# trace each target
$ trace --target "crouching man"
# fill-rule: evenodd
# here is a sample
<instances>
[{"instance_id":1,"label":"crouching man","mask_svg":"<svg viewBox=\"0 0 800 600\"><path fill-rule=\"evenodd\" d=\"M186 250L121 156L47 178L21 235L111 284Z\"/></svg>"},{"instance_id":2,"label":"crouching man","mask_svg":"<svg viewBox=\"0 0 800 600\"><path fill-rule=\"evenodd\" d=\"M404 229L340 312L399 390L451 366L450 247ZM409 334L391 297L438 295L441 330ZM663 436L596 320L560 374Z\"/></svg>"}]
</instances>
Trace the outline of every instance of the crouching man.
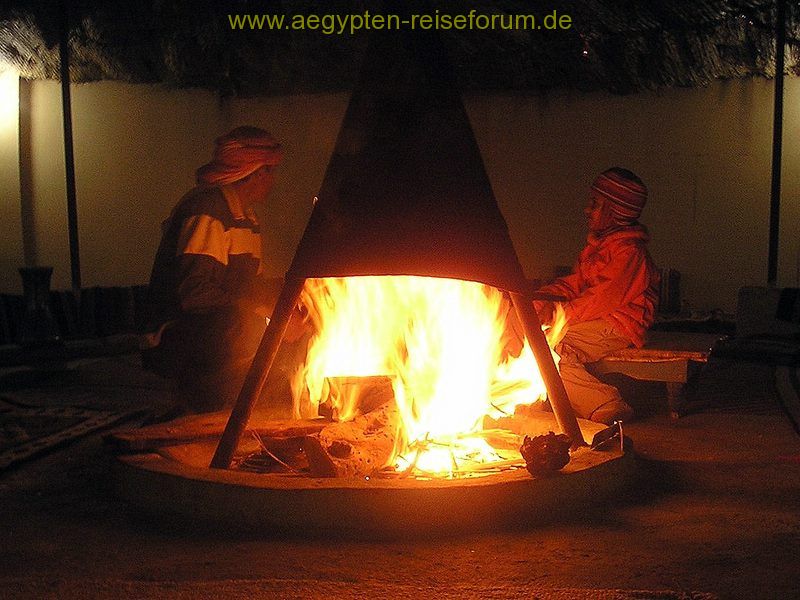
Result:
<instances>
[{"instance_id":1,"label":"crouching man","mask_svg":"<svg viewBox=\"0 0 800 600\"><path fill-rule=\"evenodd\" d=\"M260 225L253 207L265 203L275 181L275 171L282 158L281 146L267 131L243 125L217 138L212 160L196 171L196 186L182 197L162 226L162 238L154 261L149 288L151 347L142 353L146 367L173 379L174 397L180 409L193 412L207 412L231 407L235 402L264 331L279 290L263 277ZM300 329L299 319L294 318L287 332L287 338Z\"/></svg>"}]
</instances>

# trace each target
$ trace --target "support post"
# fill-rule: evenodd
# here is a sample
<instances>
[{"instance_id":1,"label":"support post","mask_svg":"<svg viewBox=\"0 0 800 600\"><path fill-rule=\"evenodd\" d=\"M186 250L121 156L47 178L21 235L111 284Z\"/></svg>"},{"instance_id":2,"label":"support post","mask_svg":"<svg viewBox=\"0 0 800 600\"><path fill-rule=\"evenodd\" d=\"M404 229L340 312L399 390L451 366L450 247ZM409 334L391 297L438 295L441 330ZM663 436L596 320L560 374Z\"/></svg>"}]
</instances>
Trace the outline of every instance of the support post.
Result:
<instances>
[{"instance_id":1,"label":"support post","mask_svg":"<svg viewBox=\"0 0 800 600\"><path fill-rule=\"evenodd\" d=\"M31 80L19 78L19 132L18 136L19 152L20 204L20 214L22 230L23 254L25 267L32 267L37 266L38 249L37 244L32 159L32 113Z\"/></svg>"},{"instance_id":2,"label":"support post","mask_svg":"<svg viewBox=\"0 0 800 600\"><path fill-rule=\"evenodd\" d=\"M210 465L211 468L229 468L240 439L247 425L253 409L269 373L293 311L297 303L305 281L305 278L295 279L287 278L281 291L271 318L262 338L253 360Z\"/></svg>"},{"instance_id":3,"label":"support post","mask_svg":"<svg viewBox=\"0 0 800 600\"><path fill-rule=\"evenodd\" d=\"M511 292L511 300L532 350L541 374L558 425L565 434L571 439L573 448L586 444L571 405L565 388L552 356L551 351L541 327L541 323L531 301L523 294Z\"/></svg>"},{"instance_id":4,"label":"support post","mask_svg":"<svg viewBox=\"0 0 800 600\"><path fill-rule=\"evenodd\" d=\"M773 128L771 188L769 224L768 269L767 283L769 287L777 286L779 245L781 185L782 150L784 79L786 32L786 0L777 0L776 15L776 32L775 41L776 47Z\"/></svg>"},{"instance_id":5,"label":"support post","mask_svg":"<svg viewBox=\"0 0 800 600\"><path fill-rule=\"evenodd\" d=\"M65 165L69 245L70 253L72 291L78 303L80 301L81 275L78 230L74 155L69 66L69 18L67 0L62 0L61 4L60 59L60 69L62 100Z\"/></svg>"}]
</instances>

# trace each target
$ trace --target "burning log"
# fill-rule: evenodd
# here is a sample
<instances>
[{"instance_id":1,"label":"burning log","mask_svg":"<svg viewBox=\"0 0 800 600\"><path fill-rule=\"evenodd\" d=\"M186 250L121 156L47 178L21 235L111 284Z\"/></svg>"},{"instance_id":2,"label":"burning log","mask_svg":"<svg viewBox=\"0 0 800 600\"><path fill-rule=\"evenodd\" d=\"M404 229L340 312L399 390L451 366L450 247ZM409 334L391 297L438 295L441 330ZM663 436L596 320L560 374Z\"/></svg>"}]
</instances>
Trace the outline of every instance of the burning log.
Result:
<instances>
[{"instance_id":1,"label":"burning log","mask_svg":"<svg viewBox=\"0 0 800 600\"><path fill-rule=\"evenodd\" d=\"M571 445L571 439L565 434L556 434L551 431L547 434L538 436L532 438L525 436L520 452L525 460L528 471L534 476L542 476L550 474L564 467L570 460L569 450Z\"/></svg>"},{"instance_id":2,"label":"burning log","mask_svg":"<svg viewBox=\"0 0 800 600\"><path fill-rule=\"evenodd\" d=\"M394 395L391 377L383 376L364 376L362 377L330 377L325 379L328 394L327 399L319 408L320 415L337 421L342 415L351 416L358 414L366 414L394 400Z\"/></svg>"},{"instance_id":3,"label":"burning log","mask_svg":"<svg viewBox=\"0 0 800 600\"><path fill-rule=\"evenodd\" d=\"M316 436L309 436L304 439L304 448L308 461L311 475L317 477L358 477L372 474L385 467L393 455L400 417L395 402L391 401L371 412L357 417L351 421L335 423L326 427Z\"/></svg>"}]
</instances>

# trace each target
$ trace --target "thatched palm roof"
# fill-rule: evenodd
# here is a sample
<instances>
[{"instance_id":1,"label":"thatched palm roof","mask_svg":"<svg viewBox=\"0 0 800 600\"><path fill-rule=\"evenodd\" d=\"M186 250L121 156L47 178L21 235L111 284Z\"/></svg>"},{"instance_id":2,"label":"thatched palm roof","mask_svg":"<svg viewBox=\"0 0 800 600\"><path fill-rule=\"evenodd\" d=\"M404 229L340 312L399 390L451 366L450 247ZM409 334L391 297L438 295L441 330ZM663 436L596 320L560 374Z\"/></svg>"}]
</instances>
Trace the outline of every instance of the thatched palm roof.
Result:
<instances>
[{"instance_id":1,"label":"thatched palm roof","mask_svg":"<svg viewBox=\"0 0 800 600\"><path fill-rule=\"evenodd\" d=\"M541 91L555 88L606 89L619 94L667 86L700 86L717 79L774 75L774 0L553 0L547 2L519 0L476 0L468 5L459 0L431 0L432 9L455 15L473 8L482 13L535 14L542 16L555 10L572 18L573 26L567 31L447 31L441 33L452 55L460 85L465 89ZM177 87L205 87L225 94L248 95L351 89L369 36L363 31L354 35L325 35L318 31L243 31L230 28L228 13L319 14L376 12L382 3L371 0L242 0L219 2L188 0L77 0L69 3L70 19L71 78L76 82L110 79L134 82L160 82ZM0 8L0 60L14 65L25 78L59 78L58 40L61 22L58 2L28 0ZM788 8L788 40L787 71L796 72L800 63L795 39L800 36L800 8L793 1Z\"/></svg>"}]
</instances>

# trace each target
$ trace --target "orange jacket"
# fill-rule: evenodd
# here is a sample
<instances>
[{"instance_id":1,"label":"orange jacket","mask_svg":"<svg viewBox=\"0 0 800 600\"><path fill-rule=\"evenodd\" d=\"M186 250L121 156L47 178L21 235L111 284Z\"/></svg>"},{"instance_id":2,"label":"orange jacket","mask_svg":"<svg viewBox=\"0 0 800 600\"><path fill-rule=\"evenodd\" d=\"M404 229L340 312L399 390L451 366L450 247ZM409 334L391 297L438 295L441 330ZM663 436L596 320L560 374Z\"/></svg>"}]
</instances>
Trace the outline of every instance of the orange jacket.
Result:
<instances>
[{"instance_id":1,"label":"orange jacket","mask_svg":"<svg viewBox=\"0 0 800 600\"><path fill-rule=\"evenodd\" d=\"M566 296L568 301L564 304L567 322L582 322L601 318L609 322L617 332L626 337L638 348L643 344L645 331L653 322L658 300L659 273L646 248L650 236L643 225L635 224L608 233L601 237L591 232L587 238L587 246L581 251L573 273L544 287L540 291Z\"/></svg>"}]
</instances>

